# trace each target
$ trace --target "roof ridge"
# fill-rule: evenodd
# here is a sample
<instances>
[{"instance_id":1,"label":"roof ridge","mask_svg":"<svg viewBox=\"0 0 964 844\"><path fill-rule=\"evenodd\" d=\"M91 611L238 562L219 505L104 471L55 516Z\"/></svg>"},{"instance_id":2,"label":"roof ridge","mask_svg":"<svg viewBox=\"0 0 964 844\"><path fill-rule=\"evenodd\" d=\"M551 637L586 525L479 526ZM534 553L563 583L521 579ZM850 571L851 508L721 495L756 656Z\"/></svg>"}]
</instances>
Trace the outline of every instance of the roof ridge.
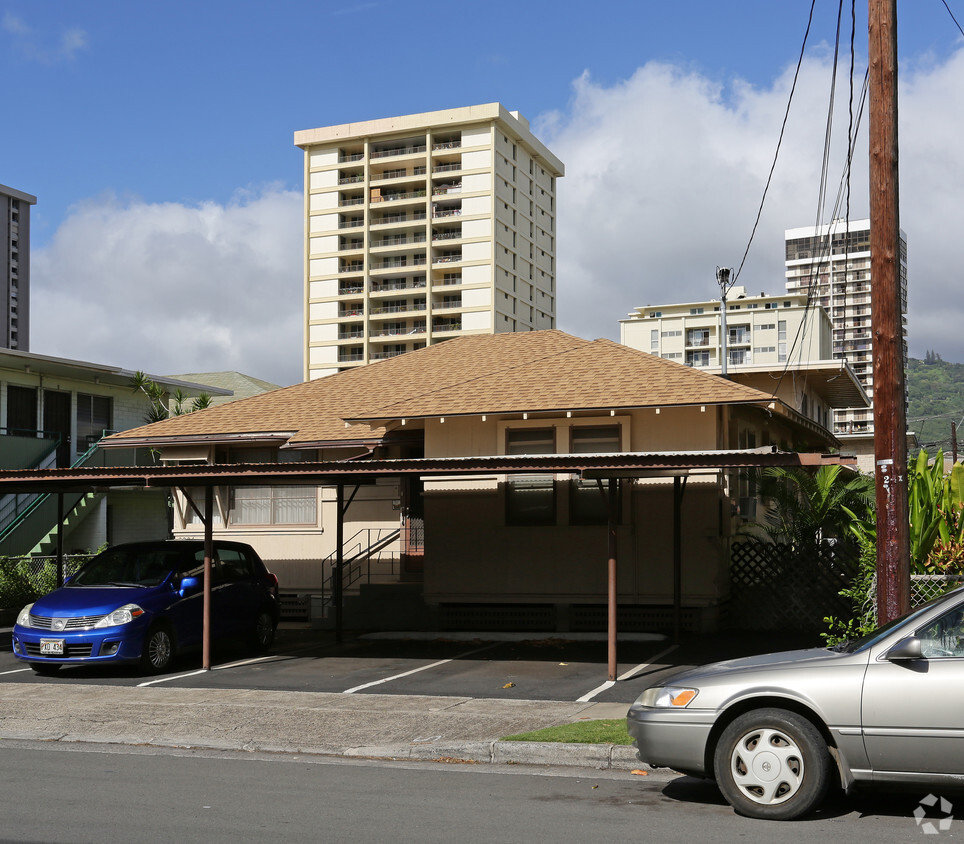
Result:
<instances>
[{"instance_id":1,"label":"roof ridge","mask_svg":"<svg viewBox=\"0 0 964 844\"><path fill-rule=\"evenodd\" d=\"M584 348L592 342L569 334L558 329L547 329L537 332L517 332L516 337L554 333L578 342L572 347L545 353L496 368L445 384L433 386L433 388L420 393L408 394L402 401L411 401L425 398L429 396L489 378L495 375L505 374L526 366ZM372 408L366 413L365 418L372 418L380 411L390 409L398 400L391 403ZM470 341L474 337L483 337L512 336L511 332L501 335L465 335L454 340L456 341ZM454 341L450 340L445 343L450 344ZM345 417L346 421L352 417Z\"/></svg>"}]
</instances>

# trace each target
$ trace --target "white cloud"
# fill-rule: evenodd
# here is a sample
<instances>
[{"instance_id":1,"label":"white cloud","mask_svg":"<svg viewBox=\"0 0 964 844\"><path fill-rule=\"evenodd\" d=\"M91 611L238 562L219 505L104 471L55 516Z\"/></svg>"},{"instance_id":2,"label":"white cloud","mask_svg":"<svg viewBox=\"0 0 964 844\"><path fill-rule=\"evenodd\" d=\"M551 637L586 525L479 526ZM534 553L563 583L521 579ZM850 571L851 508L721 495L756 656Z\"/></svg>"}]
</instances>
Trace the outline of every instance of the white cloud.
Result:
<instances>
[{"instance_id":1,"label":"white cloud","mask_svg":"<svg viewBox=\"0 0 964 844\"><path fill-rule=\"evenodd\" d=\"M739 266L752 228L772 160L792 80L792 67L765 89L735 79L726 85L672 65L649 63L619 85L598 87L586 73L574 82L572 100L565 113L546 114L534 128L565 163L567 174L558 185L558 311L560 327L582 336L619 338L618 322L635 306L693 301L718 296L716 266ZM914 357L933 347L948 360L964 361L963 299L956 243L964 223L959 180L964 172L964 109L964 49L947 62L903 74L901 98L901 224L909 239L909 343ZM783 254L784 229L813 224L817 218L818 190L830 79L828 60L805 61L770 191L740 283L755 292L780 293L785 289ZM867 115L865 111L853 167L850 217L857 220L868 215ZM838 90L827 194L832 205L845 166L846 88Z\"/></svg>"},{"instance_id":2,"label":"white cloud","mask_svg":"<svg viewBox=\"0 0 964 844\"><path fill-rule=\"evenodd\" d=\"M2 28L15 37L17 46L22 55L31 60L48 65L63 61L73 60L76 54L88 46L88 37L85 30L75 27L64 30L54 44L44 43L47 39L37 36L34 29L22 19L8 12L2 18Z\"/></svg>"},{"instance_id":3,"label":"white cloud","mask_svg":"<svg viewBox=\"0 0 964 844\"><path fill-rule=\"evenodd\" d=\"M83 359L161 374L200 371L237 370L279 384L294 383L302 378L302 201L299 193L272 187L257 193L243 193L231 204L206 203L193 207L173 203L155 204L106 196L75 207L47 247L34 250L31 287L31 349L37 353Z\"/></svg>"}]
</instances>

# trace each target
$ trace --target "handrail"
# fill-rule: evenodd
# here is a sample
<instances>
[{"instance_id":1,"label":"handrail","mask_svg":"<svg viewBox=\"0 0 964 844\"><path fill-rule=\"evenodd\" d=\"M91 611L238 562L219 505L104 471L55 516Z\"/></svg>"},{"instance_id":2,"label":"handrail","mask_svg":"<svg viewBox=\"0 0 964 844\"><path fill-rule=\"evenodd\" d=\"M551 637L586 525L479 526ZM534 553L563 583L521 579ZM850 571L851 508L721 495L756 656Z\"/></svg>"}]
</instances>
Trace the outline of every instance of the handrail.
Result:
<instances>
[{"instance_id":1,"label":"handrail","mask_svg":"<svg viewBox=\"0 0 964 844\"><path fill-rule=\"evenodd\" d=\"M349 586L362 577L362 565L366 560L370 563L372 556L400 538L401 528L365 528L360 530L344 543L342 565L342 588ZM323 572L325 565L329 567L328 576L322 578L322 603L329 603L333 597L334 578L337 567L337 550L322 561ZM359 538L367 534L367 543ZM372 541L372 533L377 535Z\"/></svg>"},{"instance_id":2,"label":"handrail","mask_svg":"<svg viewBox=\"0 0 964 844\"><path fill-rule=\"evenodd\" d=\"M20 526L35 511L51 496L50 492L40 494L29 494L34 497L25 508L14 515L5 525L0 518L0 523L4 525L0 530L0 541L4 540ZM99 440L93 444L71 464L70 468L78 468L85 465L99 447ZM64 516L69 515L84 497L82 494L78 500ZM113 431L104 430L102 434L101 439ZM49 466L38 466L33 468L48 468ZM56 448L52 452L56 457Z\"/></svg>"}]
</instances>

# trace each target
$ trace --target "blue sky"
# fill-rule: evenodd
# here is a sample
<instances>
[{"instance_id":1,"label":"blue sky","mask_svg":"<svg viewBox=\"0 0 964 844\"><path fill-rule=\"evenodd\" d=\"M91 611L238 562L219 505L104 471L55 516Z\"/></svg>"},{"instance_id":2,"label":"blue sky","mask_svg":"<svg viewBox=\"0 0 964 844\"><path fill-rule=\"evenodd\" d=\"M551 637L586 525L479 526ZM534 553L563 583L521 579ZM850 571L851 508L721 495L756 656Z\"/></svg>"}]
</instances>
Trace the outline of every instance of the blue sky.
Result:
<instances>
[{"instance_id":1,"label":"blue sky","mask_svg":"<svg viewBox=\"0 0 964 844\"><path fill-rule=\"evenodd\" d=\"M686 297L709 297L715 264L738 262L752 226L809 12L810 0L694 0L690 2L497 2L477 4L414 2L178 2L0 0L0 62L2 111L20 119L0 133L0 182L39 196L33 212L34 284L31 349L164 373L225 368L285 383L299 379L301 364L300 202L302 159L291 138L297 129L494 101L522 112L568 166L560 187L559 326L583 336L618 336L618 320L636 305L660 300L669 284ZM760 262L748 264L744 280L771 293L782 290L782 229L813 222L829 67L838 4L818 0L799 107L763 225ZM946 142L936 160L955 165L958 114L962 37L940 0L900 3L901 68L916 104L934 106L913 119L925 147ZM585 232L575 205L631 217L635 197L652 234L627 231L610 258L592 257L609 228ZM912 291L922 338L943 341L939 327L954 314L928 315ZM646 155L636 186L617 168L599 166L606 152L625 159ZM951 189L962 173L944 171L941 223L960 223ZM129 307L131 317L149 310L156 325L129 334L110 324ZM858 0L857 48L862 69L866 52L866 0ZM918 230L913 204L901 217L911 242L912 281ZM944 358L964 361L964 343L948 327ZM269 287L279 313L267 321L259 301ZM713 254L693 254L692 239L713 243ZM928 279L957 267L924 264ZM91 325L87 332L67 331L80 314ZM923 354L911 318L911 353ZM947 0L960 21L964 19L963 0ZM182 313L185 297L195 304L189 319ZM178 307L154 307L159 295Z\"/></svg>"}]
</instances>

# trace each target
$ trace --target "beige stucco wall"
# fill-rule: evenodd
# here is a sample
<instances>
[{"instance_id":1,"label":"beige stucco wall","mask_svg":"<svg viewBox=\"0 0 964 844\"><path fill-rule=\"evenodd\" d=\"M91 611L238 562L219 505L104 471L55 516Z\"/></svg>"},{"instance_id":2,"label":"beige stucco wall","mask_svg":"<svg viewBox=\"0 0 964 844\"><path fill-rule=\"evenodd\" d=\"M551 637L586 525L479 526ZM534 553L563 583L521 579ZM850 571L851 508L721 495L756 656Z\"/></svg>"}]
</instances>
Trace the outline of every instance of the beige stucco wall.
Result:
<instances>
[{"instance_id":1,"label":"beige stucco wall","mask_svg":"<svg viewBox=\"0 0 964 844\"><path fill-rule=\"evenodd\" d=\"M607 595L608 540L605 526L561 525L541 527L506 526L504 485L492 489L426 492L425 596L429 602L605 603ZM673 600L673 482L662 481L641 486L631 485L617 537L617 589L620 602L665 605ZM728 593L724 542L720 537L720 492L715 482L689 482L685 492L682 511L682 593L685 606L703 606L716 603ZM560 481L557 488L558 512L567 513L567 483Z\"/></svg>"}]
</instances>

